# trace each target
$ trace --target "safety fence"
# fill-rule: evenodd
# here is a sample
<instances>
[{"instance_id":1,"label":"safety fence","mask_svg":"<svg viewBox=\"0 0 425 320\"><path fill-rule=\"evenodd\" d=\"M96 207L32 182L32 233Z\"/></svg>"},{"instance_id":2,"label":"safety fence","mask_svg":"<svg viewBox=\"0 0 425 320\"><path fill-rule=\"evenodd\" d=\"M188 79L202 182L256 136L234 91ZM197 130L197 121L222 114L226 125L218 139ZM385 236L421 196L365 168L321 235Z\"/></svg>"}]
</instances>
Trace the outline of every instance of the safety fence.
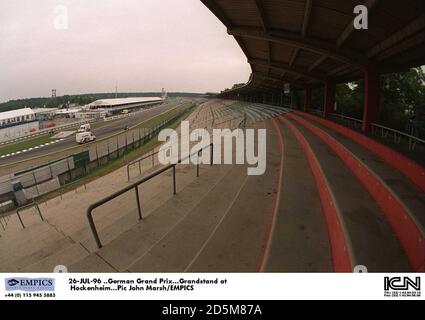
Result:
<instances>
[{"instance_id":1,"label":"safety fence","mask_svg":"<svg viewBox=\"0 0 425 320\"><path fill-rule=\"evenodd\" d=\"M52 132L55 133L62 130L79 127L80 126L84 124L91 123L96 121L100 121L97 119L88 119L80 121L71 123L53 127L51 128L42 129L33 134L6 141L0 143L0 146L18 142L24 140L32 138Z\"/></svg>"}]
</instances>

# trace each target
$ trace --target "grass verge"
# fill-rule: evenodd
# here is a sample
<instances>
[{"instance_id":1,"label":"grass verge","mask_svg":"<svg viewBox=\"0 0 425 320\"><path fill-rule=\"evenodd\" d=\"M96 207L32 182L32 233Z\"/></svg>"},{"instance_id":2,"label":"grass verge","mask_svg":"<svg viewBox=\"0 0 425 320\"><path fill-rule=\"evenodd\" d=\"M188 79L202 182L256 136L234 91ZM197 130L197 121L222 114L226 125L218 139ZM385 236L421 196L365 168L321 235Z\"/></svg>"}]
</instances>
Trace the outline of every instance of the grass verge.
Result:
<instances>
[{"instance_id":1,"label":"grass verge","mask_svg":"<svg viewBox=\"0 0 425 320\"><path fill-rule=\"evenodd\" d=\"M4 155L23 150L28 149L32 147L38 146L51 141L50 135L46 134L41 136L13 144L0 147L0 155Z\"/></svg>"}]
</instances>

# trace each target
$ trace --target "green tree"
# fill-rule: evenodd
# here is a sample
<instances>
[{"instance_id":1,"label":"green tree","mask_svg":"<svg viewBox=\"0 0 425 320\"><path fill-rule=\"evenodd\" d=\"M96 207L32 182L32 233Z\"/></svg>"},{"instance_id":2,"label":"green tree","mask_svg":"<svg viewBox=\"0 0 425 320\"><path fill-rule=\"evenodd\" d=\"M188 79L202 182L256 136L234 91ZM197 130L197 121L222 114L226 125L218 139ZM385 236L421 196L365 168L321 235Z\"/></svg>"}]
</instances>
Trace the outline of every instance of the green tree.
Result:
<instances>
[{"instance_id":1,"label":"green tree","mask_svg":"<svg viewBox=\"0 0 425 320\"><path fill-rule=\"evenodd\" d=\"M422 131L424 127L425 107L425 76L422 68L415 68L406 72L383 75L381 78L381 98L380 121L383 125L403 131L409 131L409 120L413 119L418 130Z\"/></svg>"}]
</instances>

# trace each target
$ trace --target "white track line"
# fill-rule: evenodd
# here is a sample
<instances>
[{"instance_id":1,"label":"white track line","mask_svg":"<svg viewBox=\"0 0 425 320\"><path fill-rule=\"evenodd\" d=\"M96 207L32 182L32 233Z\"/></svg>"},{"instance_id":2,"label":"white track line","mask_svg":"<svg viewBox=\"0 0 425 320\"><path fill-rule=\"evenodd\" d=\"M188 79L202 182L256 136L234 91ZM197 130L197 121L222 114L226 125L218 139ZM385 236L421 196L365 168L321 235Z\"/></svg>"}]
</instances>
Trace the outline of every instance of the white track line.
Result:
<instances>
[{"instance_id":1,"label":"white track line","mask_svg":"<svg viewBox=\"0 0 425 320\"><path fill-rule=\"evenodd\" d=\"M61 139L55 140L47 143L36 146L26 149L14 152L9 154L3 155L0 156L1 159L24 153L41 148L45 146L46 146L63 141L64 140L63 138Z\"/></svg>"}]
</instances>

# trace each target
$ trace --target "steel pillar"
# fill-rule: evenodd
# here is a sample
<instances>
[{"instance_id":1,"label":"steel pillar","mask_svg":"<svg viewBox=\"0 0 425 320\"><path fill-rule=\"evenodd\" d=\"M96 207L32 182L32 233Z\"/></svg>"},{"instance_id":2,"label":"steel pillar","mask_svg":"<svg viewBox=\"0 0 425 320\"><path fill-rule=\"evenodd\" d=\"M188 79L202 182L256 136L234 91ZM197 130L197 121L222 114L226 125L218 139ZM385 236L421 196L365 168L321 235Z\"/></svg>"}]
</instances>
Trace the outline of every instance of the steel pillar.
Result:
<instances>
[{"instance_id":1,"label":"steel pillar","mask_svg":"<svg viewBox=\"0 0 425 320\"><path fill-rule=\"evenodd\" d=\"M311 108L312 90L311 87L307 87L306 89L305 87L304 98L304 112L308 112L309 108L310 110Z\"/></svg>"},{"instance_id":2,"label":"steel pillar","mask_svg":"<svg viewBox=\"0 0 425 320\"><path fill-rule=\"evenodd\" d=\"M380 90L379 81L379 72L375 66L368 66L364 71L364 101L363 118L362 131L369 131L371 127L371 123L377 123L379 119Z\"/></svg>"},{"instance_id":3,"label":"steel pillar","mask_svg":"<svg viewBox=\"0 0 425 320\"><path fill-rule=\"evenodd\" d=\"M327 118L329 114L334 112L335 96L335 87L336 87L335 83L331 81L327 81L325 84L324 104L324 112L323 117Z\"/></svg>"}]
</instances>

